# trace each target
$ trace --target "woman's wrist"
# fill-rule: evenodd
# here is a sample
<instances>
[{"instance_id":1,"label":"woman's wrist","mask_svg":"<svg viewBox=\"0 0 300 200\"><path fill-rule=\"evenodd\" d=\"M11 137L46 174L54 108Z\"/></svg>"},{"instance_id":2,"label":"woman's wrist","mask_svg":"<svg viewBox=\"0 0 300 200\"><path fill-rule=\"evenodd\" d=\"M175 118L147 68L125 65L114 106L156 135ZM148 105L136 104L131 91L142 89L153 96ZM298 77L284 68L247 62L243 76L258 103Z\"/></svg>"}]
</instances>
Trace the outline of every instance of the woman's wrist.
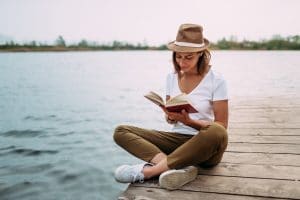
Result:
<instances>
[{"instance_id":1,"label":"woman's wrist","mask_svg":"<svg viewBox=\"0 0 300 200\"><path fill-rule=\"evenodd\" d=\"M186 121L185 125L189 126L198 130L200 130L202 128L206 127L211 124L209 121L202 120L198 120L190 119Z\"/></svg>"},{"instance_id":2,"label":"woman's wrist","mask_svg":"<svg viewBox=\"0 0 300 200\"><path fill-rule=\"evenodd\" d=\"M170 119L168 115L164 116L166 117L166 121L170 124L174 124L177 123L176 120L174 120Z\"/></svg>"},{"instance_id":3,"label":"woman's wrist","mask_svg":"<svg viewBox=\"0 0 300 200\"><path fill-rule=\"evenodd\" d=\"M194 122L194 120L190 118L184 123L184 124L188 126L193 126Z\"/></svg>"}]
</instances>

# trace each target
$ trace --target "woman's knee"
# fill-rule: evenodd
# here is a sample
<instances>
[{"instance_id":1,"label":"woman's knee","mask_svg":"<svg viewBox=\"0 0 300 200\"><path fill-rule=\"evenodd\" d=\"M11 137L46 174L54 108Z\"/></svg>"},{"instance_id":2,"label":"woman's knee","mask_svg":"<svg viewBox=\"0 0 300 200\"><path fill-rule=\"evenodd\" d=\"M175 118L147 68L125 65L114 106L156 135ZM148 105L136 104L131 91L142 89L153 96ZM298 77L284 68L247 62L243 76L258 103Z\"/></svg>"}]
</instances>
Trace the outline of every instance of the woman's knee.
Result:
<instances>
[{"instance_id":1,"label":"woman's knee","mask_svg":"<svg viewBox=\"0 0 300 200\"><path fill-rule=\"evenodd\" d=\"M124 140L124 135L127 133L128 129L126 125L120 125L116 127L114 132L113 137L114 141L118 144L122 141Z\"/></svg>"},{"instance_id":2,"label":"woman's knee","mask_svg":"<svg viewBox=\"0 0 300 200\"><path fill-rule=\"evenodd\" d=\"M208 130L214 132L223 133L223 134L228 132L226 130L221 124L214 122L209 126Z\"/></svg>"},{"instance_id":3,"label":"woman's knee","mask_svg":"<svg viewBox=\"0 0 300 200\"><path fill-rule=\"evenodd\" d=\"M221 125L217 123L213 123L209 128L208 130L208 134L206 135L209 135L213 137L216 143L217 145L218 143L218 152L224 152L226 150L228 142L228 137L227 130Z\"/></svg>"},{"instance_id":4,"label":"woman's knee","mask_svg":"<svg viewBox=\"0 0 300 200\"><path fill-rule=\"evenodd\" d=\"M221 146L227 145L227 132L225 128L221 125L216 123L212 123L212 124L205 128L199 131L199 132L196 137L200 141L205 141L205 145L208 146L212 147L219 146L221 143Z\"/></svg>"},{"instance_id":5,"label":"woman's knee","mask_svg":"<svg viewBox=\"0 0 300 200\"><path fill-rule=\"evenodd\" d=\"M213 122L215 123L213 123L204 131L208 133L207 135L211 137L213 137L221 139L227 138L227 132L225 128L221 125L217 123Z\"/></svg>"}]
</instances>

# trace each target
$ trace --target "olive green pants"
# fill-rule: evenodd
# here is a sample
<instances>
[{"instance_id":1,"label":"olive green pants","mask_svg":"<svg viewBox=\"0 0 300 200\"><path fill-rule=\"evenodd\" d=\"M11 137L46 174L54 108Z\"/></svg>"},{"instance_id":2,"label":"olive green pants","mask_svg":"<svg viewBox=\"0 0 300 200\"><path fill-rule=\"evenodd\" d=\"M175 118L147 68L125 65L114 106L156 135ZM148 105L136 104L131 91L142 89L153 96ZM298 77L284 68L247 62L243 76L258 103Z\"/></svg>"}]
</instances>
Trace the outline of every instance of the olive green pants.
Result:
<instances>
[{"instance_id":1,"label":"olive green pants","mask_svg":"<svg viewBox=\"0 0 300 200\"><path fill-rule=\"evenodd\" d=\"M196 135L187 135L178 133L144 129L132 126L122 125L118 126L115 130L114 139L117 144L133 155L147 162L151 161L156 154L164 152L167 156L167 164L170 169L177 169L192 165L199 165L205 167L213 166L219 163L227 146L228 140L226 129L222 126L214 122L213 124L201 129Z\"/></svg>"}]
</instances>

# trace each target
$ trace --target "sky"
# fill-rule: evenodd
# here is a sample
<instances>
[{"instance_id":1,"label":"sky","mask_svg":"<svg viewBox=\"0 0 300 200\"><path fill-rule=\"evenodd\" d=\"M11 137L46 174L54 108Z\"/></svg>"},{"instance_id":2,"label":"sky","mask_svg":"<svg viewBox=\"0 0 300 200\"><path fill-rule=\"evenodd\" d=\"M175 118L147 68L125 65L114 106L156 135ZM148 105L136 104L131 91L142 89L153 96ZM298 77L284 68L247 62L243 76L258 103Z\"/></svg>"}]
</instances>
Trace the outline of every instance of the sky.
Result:
<instances>
[{"instance_id":1,"label":"sky","mask_svg":"<svg viewBox=\"0 0 300 200\"><path fill-rule=\"evenodd\" d=\"M300 0L180 0L61 0L0 0L0 41L10 39L21 42L34 40L38 41L51 43L61 34L67 43L76 42L85 39L102 43L107 43L114 40L125 41L132 43L146 43L152 45L161 45L174 40L178 29L179 25L183 23L192 23L201 24L204 29L204 36L211 41L215 42L223 37L228 38L234 35L237 40L249 39L247 40L255 40L268 39L275 35L279 34L285 37L291 35L300 35Z\"/></svg>"}]
</instances>

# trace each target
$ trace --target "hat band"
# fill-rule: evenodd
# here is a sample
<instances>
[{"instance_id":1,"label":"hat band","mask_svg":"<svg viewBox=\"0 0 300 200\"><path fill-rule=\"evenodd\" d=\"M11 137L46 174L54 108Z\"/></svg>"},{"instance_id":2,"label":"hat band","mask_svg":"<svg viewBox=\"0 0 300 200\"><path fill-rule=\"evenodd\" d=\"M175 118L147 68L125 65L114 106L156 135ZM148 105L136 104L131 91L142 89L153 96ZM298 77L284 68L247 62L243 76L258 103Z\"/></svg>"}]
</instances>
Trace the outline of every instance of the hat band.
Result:
<instances>
[{"instance_id":1,"label":"hat band","mask_svg":"<svg viewBox=\"0 0 300 200\"><path fill-rule=\"evenodd\" d=\"M199 47L200 48L205 46L205 43L198 44L196 43L182 42L175 41L174 44L178 46L191 47Z\"/></svg>"}]
</instances>

